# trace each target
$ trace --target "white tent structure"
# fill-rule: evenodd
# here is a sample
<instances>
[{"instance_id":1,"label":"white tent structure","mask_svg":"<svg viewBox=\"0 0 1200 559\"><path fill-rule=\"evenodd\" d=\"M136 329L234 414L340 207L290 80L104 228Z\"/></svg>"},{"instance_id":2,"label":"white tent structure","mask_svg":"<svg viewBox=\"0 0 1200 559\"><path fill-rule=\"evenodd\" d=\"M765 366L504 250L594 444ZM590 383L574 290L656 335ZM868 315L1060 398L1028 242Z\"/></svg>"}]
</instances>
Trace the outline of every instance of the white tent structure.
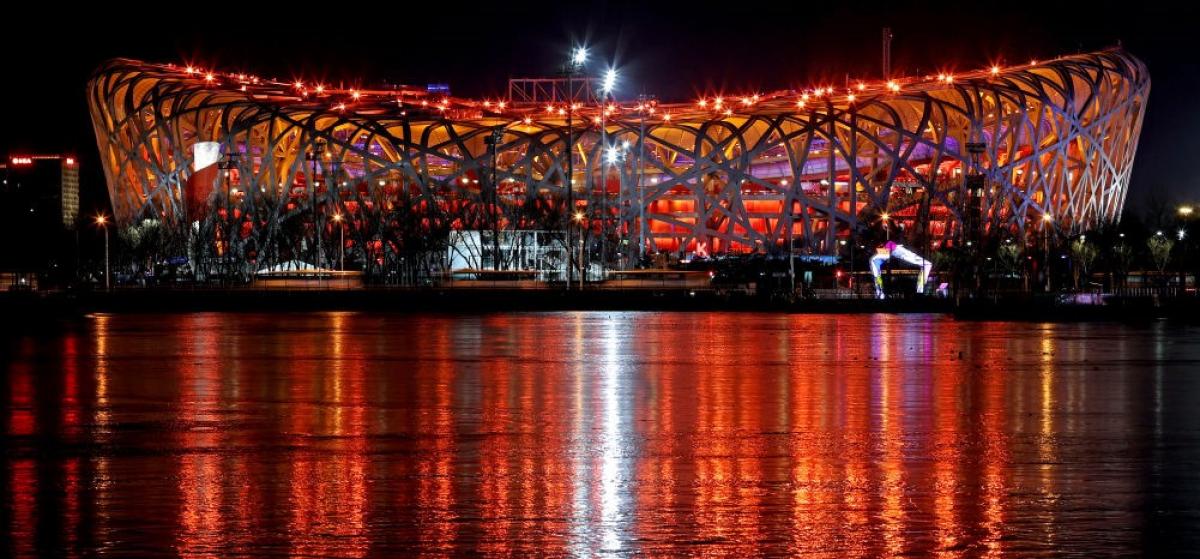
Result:
<instances>
[{"instance_id":1,"label":"white tent structure","mask_svg":"<svg viewBox=\"0 0 1200 559\"><path fill-rule=\"evenodd\" d=\"M362 271L343 271L321 268L300 260L289 260L258 270L255 274L255 287L265 289L350 289L363 287Z\"/></svg>"},{"instance_id":2,"label":"white tent structure","mask_svg":"<svg viewBox=\"0 0 1200 559\"><path fill-rule=\"evenodd\" d=\"M294 259L286 261L258 270L255 275L260 276L295 275L310 273L331 272L332 270L318 268L312 264L299 260Z\"/></svg>"},{"instance_id":3,"label":"white tent structure","mask_svg":"<svg viewBox=\"0 0 1200 559\"><path fill-rule=\"evenodd\" d=\"M925 285L932 270L932 263L902 245L890 241L878 249L876 253L869 260L870 269L873 276L876 298L884 300L885 294L883 289L882 268L883 264L889 260L894 258L903 262L920 267L917 280L916 293L924 293Z\"/></svg>"}]
</instances>

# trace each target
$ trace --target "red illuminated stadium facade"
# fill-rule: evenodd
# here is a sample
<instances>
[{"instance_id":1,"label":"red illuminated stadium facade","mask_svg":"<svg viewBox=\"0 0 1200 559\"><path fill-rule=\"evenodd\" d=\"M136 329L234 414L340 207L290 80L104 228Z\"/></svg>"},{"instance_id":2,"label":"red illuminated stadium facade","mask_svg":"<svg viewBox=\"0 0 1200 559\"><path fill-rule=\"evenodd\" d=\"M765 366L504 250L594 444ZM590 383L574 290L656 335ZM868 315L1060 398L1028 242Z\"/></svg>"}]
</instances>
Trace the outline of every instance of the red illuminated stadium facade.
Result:
<instances>
[{"instance_id":1,"label":"red illuminated stadium facade","mask_svg":"<svg viewBox=\"0 0 1200 559\"><path fill-rule=\"evenodd\" d=\"M212 245L263 265L316 252L315 261L332 262L339 245L368 270L414 251L436 251L454 231L579 231L611 266L629 267L648 254L690 255L752 252L838 254L840 241L872 232L936 249L977 237L1030 238L1049 227L1070 232L1120 218L1151 82L1142 62L1117 49L970 72L908 77L758 94L711 96L685 102L599 101L593 96L530 98L475 100L445 97L414 89L347 90L303 81L288 83L178 66L115 59L99 69L90 83L89 101L113 207L120 223L150 218L185 225L213 237Z\"/></svg>"}]
</instances>

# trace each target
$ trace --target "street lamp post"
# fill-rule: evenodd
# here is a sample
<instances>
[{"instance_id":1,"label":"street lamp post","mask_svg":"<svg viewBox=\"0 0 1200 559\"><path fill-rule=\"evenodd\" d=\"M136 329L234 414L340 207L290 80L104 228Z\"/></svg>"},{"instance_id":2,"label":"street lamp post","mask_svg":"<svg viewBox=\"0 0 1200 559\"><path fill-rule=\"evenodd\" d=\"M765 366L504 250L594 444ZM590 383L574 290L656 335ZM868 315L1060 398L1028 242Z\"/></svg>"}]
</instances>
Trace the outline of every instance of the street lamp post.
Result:
<instances>
[{"instance_id":1,"label":"street lamp post","mask_svg":"<svg viewBox=\"0 0 1200 559\"><path fill-rule=\"evenodd\" d=\"M1194 257L1189 249L1189 245L1194 243L1183 243L1180 247L1180 261L1179 265L1180 275L1180 286L1181 290L1186 289L1187 285L1187 277L1189 264L1194 265ZM1187 236L1187 227L1195 212L1195 208L1191 205L1180 205L1177 209L1177 214L1180 221L1180 228L1177 233L1178 241L1183 242ZM1199 275L1196 279L1200 279Z\"/></svg>"},{"instance_id":2,"label":"street lamp post","mask_svg":"<svg viewBox=\"0 0 1200 559\"><path fill-rule=\"evenodd\" d=\"M498 147L502 140L505 126L497 126L492 129L491 134L485 137L485 143L490 147L491 163L491 178L490 182L491 194L491 221L493 237L493 270L500 271L500 249L498 216L499 208L497 164L498 166Z\"/></svg>"},{"instance_id":3,"label":"street lamp post","mask_svg":"<svg viewBox=\"0 0 1200 559\"><path fill-rule=\"evenodd\" d=\"M565 179L565 185L567 192L567 212L574 212L573 177L573 121L574 101L573 78L582 68L587 59L587 48L580 46L573 51L569 62L565 70L567 81L566 101L567 105L567 134L565 150L565 155L567 159L567 175ZM570 263L570 251L572 238L571 229L568 222L566 234L567 260L567 289L570 289L572 277L572 267Z\"/></svg>"},{"instance_id":4,"label":"street lamp post","mask_svg":"<svg viewBox=\"0 0 1200 559\"><path fill-rule=\"evenodd\" d=\"M1044 257L1043 262L1043 271L1046 281L1045 290L1048 294L1051 290L1050 256L1049 254L1049 235L1047 230L1051 225L1053 218L1048 212L1042 215L1042 230Z\"/></svg>"},{"instance_id":5,"label":"street lamp post","mask_svg":"<svg viewBox=\"0 0 1200 559\"><path fill-rule=\"evenodd\" d=\"M610 217L610 211L608 206L609 198L607 186L609 168L605 167L602 173L602 178L600 186L600 204L601 216L600 239L600 265L603 272L607 262L608 228ZM606 119L608 111L608 104L617 79L617 71L613 68L609 68L605 73L600 90L600 123L601 145L607 145L607 124Z\"/></svg>"},{"instance_id":6,"label":"street lamp post","mask_svg":"<svg viewBox=\"0 0 1200 559\"><path fill-rule=\"evenodd\" d=\"M106 291L111 289L111 273L109 255L109 235L107 225L108 222L106 216L100 215L96 217L96 224L104 231L104 250L105 272L105 287Z\"/></svg>"},{"instance_id":7,"label":"street lamp post","mask_svg":"<svg viewBox=\"0 0 1200 559\"><path fill-rule=\"evenodd\" d=\"M233 233L233 229L231 201L231 170L236 168L237 163L232 153L227 152L222 160L218 162L218 168L222 173L225 184L225 222L224 243L225 243L223 255L224 265L224 280L229 282L229 274L231 255L231 238Z\"/></svg>"},{"instance_id":8,"label":"street lamp post","mask_svg":"<svg viewBox=\"0 0 1200 559\"><path fill-rule=\"evenodd\" d=\"M626 158L626 146L618 147L614 145L606 147L602 165L601 182L601 194L602 198L601 211L601 245L600 264L603 270L606 263L607 230L607 226L610 216L607 201L608 196L607 189L608 176L614 166L618 166L618 182L623 184L624 180L621 174L623 170L623 164Z\"/></svg>"},{"instance_id":9,"label":"street lamp post","mask_svg":"<svg viewBox=\"0 0 1200 559\"><path fill-rule=\"evenodd\" d=\"M857 243L857 227L852 226L850 231L849 252L849 279L848 286L851 290L854 294L855 282L855 246Z\"/></svg>"},{"instance_id":10,"label":"street lamp post","mask_svg":"<svg viewBox=\"0 0 1200 559\"><path fill-rule=\"evenodd\" d=\"M790 196L786 198L787 210L787 218L786 222L787 228L786 237L788 261L788 268L790 288L789 300L794 299L796 283L794 243L794 196ZM795 189L794 185L790 188Z\"/></svg>"},{"instance_id":11,"label":"street lamp post","mask_svg":"<svg viewBox=\"0 0 1200 559\"><path fill-rule=\"evenodd\" d=\"M645 136L646 104L650 98L644 94L638 98L643 105L639 122L637 173L637 184L638 221L638 234L637 267L640 267L645 254L645 196L644 192L645 168L644 164L645 150Z\"/></svg>"},{"instance_id":12,"label":"street lamp post","mask_svg":"<svg viewBox=\"0 0 1200 559\"><path fill-rule=\"evenodd\" d=\"M340 212L334 214L331 218L333 222L338 223L339 235L339 270L344 270L344 225L342 224L343 220L342 214Z\"/></svg>"},{"instance_id":13,"label":"street lamp post","mask_svg":"<svg viewBox=\"0 0 1200 559\"><path fill-rule=\"evenodd\" d=\"M839 247L845 247L849 246L848 250L851 256L850 258L848 279L847 284L847 288L849 289L853 287L853 262L852 258L853 252L853 245L849 243L846 239L842 239L838 241ZM838 248L838 257L841 258L841 248ZM835 283L835 287L840 289L840 287Z\"/></svg>"},{"instance_id":14,"label":"street lamp post","mask_svg":"<svg viewBox=\"0 0 1200 559\"><path fill-rule=\"evenodd\" d=\"M890 216L886 211L881 214L880 219L884 227L885 231L885 241L890 242ZM887 270L887 280L890 285L892 277L892 272L890 266Z\"/></svg>"},{"instance_id":15,"label":"street lamp post","mask_svg":"<svg viewBox=\"0 0 1200 559\"><path fill-rule=\"evenodd\" d=\"M315 239L316 243L316 254L315 263L318 270L322 267L323 259L322 233L317 212L316 193L316 175L317 161L325 149L325 142L319 139L313 143L312 149L307 152L306 156L310 163L311 167L311 175L307 181L310 192L310 200Z\"/></svg>"},{"instance_id":16,"label":"street lamp post","mask_svg":"<svg viewBox=\"0 0 1200 559\"><path fill-rule=\"evenodd\" d=\"M579 290L583 289L585 275L584 264L584 254L585 236L583 226L585 215L582 211L574 213L574 221L580 226L580 234L578 254L578 260L580 269L579 282Z\"/></svg>"},{"instance_id":17,"label":"street lamp post","mask_svg":"<svg viewBox=\"0 0 1200 559\"><path fill-rule=\"evenodd\" d=\"M324 165L323 174L325 181L327 192L332 194L332 205L335 215L337 215L337 221L340 225L340 239L339 264L341 269L344 270L344 259L345 247L344 240L345 218L342 214L346 211L342 198L341 186L339 186L338 177L341 167L341 162L337 160L330 161L331 157L330 153L326 152L325 157L327 160Z\"/></svg>"},{"instance_id":18,"label":"street lamp post","mask_svg":"<svg viewBox=\"0 0 1200 559\"><path fill-rule=\"evenodd\" d=\"M919 273L924 276L924 280L923 285L927 284L929 278L925 271L927 260L932 254L932 250L930 214L930 207L932 203L932 186L928 183L924 185L924 212L923 223L924 251L921 256L921 261L922 271Z\"/></svg>"}]
</instances>

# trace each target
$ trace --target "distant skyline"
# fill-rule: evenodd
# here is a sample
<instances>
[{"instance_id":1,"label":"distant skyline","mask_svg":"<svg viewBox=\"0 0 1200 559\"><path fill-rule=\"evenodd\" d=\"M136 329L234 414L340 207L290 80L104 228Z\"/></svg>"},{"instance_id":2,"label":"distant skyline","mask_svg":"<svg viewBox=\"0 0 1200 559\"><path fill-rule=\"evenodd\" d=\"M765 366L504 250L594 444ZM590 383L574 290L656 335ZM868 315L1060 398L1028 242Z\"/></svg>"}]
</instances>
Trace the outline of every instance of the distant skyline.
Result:
<instances>
[{"instance_id":1,"label":"distant skyline","mask_svg":"<svg viewBox=\"0 0 1200 559\"><path fill-rule=\"evenodd\" d=\"M599 75L607 62L621 68L618 97L629 98L645 92L667 100L683 100L719 92L732 94L845 83L845 79L881 77L881 28L892 27L892 74L911 75L978 68L994 63L1009 64L1120 45L1147 64L1153 82L1131 184L1128 210L1137 212L1152 193L1175 202L1200 199L1200 168L1191 163L1200 151L1200 68L1193 53L1200 8L1106 2L1064 6L1030 4L1021 8L948 4L759 7L755 5L656 2L648 5L618 2L540 4L527 1L474 7L434 3L415 8L399 5L336 5L331 9L257 9L226 5L174 10L155 4L70 9L71 13L23 9L12 13L4 37L7 87L0 88L5 114L0 153L75 153L80 159L84 211L104 202L106 196L85 96L85 81L102 61L115 57L199 65L289 79L319 79L332 83L449 83L455 96L502 96L509 77L553 75L573 44L588 44L593 54L593 73Z\"/></svg>"}]
</instances>

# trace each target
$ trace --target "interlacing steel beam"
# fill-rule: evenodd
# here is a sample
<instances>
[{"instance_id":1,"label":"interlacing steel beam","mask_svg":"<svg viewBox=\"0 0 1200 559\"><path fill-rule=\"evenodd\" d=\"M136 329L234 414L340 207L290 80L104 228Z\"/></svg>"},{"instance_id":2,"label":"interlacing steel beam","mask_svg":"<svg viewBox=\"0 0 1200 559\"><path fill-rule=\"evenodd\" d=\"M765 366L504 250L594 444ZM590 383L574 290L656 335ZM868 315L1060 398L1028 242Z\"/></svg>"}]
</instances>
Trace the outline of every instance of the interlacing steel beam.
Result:
<instances>
[{"instance_id":1,"label":"interlacing steel beam","mask_svg":"<svg viewBox=\"0 0 1200 559\"><path fill-rule=\"evenodd\" d=\"M887 226L892 239L927 243L929 250L954 243L962 232L965 176L984 175L980 234L1021 238L1050 220L1060 230L1076 230L1120 218L1150 86L1145 65L1120 49L1115 49L990 71L912 78L863 85L846 91L787 91L749 97L708 98L698 103L644 103L611 106L586 103L574 110L573 146L568 150L564 105L434 98L419 92L334 90L120 59L103 64L89 84L89 105L117 220L157 219L229 238L228 249L263 266L311 253L318 237L333 251L331 214L345 215L347 252L371 270L384 270L394 259L439 248L451 229L561 230L575 211L586 208L588 239L618 248L604 253L626 265L645 253L781 251L837 254L837 241ZM199 142L219 142L235 169L198 186L192 148ZM966 146L974 142L986 146L976 166ZM500 128L494 171L489 136ZM577 208L565 208L567 184L574 189ZM566 177L568 153L574 159L575 177Z\"/></svg>"}]
</instances>

